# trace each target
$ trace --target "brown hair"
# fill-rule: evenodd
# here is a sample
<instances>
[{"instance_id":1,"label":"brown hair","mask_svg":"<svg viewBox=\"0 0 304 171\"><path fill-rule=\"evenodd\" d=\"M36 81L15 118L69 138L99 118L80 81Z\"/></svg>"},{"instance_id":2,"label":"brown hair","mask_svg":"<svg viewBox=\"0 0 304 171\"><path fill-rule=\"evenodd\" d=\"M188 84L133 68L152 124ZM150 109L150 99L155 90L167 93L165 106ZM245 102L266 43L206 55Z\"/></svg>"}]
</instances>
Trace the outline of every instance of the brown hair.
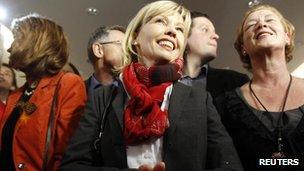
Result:
<instances>
[{"instance_id":1,"label":"brown hair","mask_svg":"<svg viewBox=\"0 0 304 171\"><path fill-rule=\"evenodd\" d=\"M12 26L12 31L15 39L11 47L8 51L10 52L10 59L9 64L12 68L23 71L26 75L28 77L33 80L39 79L42 77L53 75L58 73L63 67L67 61L69 56L68 51L68 46L66 36L64 35L62 27L54 22L46 18L40 16L36 14L31 14L14 20Z\"/></svg>"},{"instance_id":2,"label":"brown hair","mask_svg":"<svg viewBox=\"0 0 304 171\"><path fill-rule=\"evenodd\" d=\"M243 67L249 70L252 68L249 56L246 53L244 56L242 45L243 47L243 41L244 27L243 29L244 23L249 15L254 12L257 11L266 9L271 11L275 13L281 20L281 22L285 30L290 37L290 43L285 45L285 56L286 62L289 62L293 57L292 53L294 48L295 30L295 29L291 22L284 18L282 14L274 7L269 5L261 4L262 5L257 5L249 9L245 14L243 18L242 22L238 28L237 32L237 36L235 41L234 46L238 53L242 62L243 62Z\"/></svg>"}]
</instances>

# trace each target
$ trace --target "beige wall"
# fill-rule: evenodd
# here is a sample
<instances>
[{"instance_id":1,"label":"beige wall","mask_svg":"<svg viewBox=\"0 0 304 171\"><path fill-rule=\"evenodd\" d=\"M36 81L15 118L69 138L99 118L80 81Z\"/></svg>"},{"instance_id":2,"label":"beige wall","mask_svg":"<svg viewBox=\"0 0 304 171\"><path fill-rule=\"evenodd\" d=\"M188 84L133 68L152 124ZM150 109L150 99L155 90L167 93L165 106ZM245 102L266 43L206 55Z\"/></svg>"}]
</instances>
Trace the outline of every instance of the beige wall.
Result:
<instances>
[{"instance_id":1,"label":"beige wall","mask_svg":"<svg viewBox=\"0 0 304 171\"><path fill-rule=\"evenodd\" d=\"M3 27L6 27L0 23L0 57L0 61L4 63L8 63L8 61L9 53L8 53L6 48L4 46L4 36L12 36L10 35L3 35L3 31L2 33L1 29L3 29ZM17 86L20 87L25 83L25 78L24 73L18 71L14 71L16 72L17 80Z\"/></svg>"}]
</instances>

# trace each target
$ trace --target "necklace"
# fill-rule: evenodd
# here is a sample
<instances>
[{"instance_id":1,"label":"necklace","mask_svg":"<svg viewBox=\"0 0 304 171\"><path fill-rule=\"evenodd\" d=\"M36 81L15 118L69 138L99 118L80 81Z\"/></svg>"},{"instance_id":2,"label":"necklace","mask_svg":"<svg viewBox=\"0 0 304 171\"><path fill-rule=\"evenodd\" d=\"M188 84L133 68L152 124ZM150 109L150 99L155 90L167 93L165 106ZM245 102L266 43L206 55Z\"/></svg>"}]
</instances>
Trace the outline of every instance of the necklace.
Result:
<instances>
[{"instance_id":1,"label":"necklace","mask_svg":"<svg viewBox=\"0 0 304 171\"><path fill-rule=\"evenodd\" d=\"M25 114L29 115L33 113L37 108L37 106L33 103L28 101L34 92L38 85L39 81L40 80L36 81L35 81L30 84L27 84L27 87L24 93L16 104L16 107L20 107Z\"/></svg>"},{"instance_id":2,"label":"necklace","mask_svg":"<svg viewBox=\"0 0 304 171\"><path fill-rule=\"evenodd\" d=\"M279 116L279 120L276 126L277 134L277 152L275 152L272 154L272 158L284 158L285 156L285 154L283 152L283 141L282 137L283 119L282 119L288 96L292 81L292 77L290 74L290 79L288 85L287 90L286 90L283 102L283 105ZM252 80L250 80L249 85L249 87L250 91L258 102L269 115L269 112L265 106L262 103L255 93L252 88ZM273 126L273 118L271 118Z\"/></svg>"}]
</instances>

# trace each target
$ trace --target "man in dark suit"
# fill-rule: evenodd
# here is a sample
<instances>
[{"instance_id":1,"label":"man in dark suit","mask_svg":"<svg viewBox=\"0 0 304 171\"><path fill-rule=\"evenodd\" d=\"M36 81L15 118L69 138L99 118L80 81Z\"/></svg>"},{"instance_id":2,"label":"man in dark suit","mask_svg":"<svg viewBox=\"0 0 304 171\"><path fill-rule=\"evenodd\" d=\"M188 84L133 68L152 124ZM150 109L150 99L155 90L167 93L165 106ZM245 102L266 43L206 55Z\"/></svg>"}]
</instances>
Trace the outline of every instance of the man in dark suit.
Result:
<instances>
[{"instance_id":1,"label":"man in dark suit","mask_svg":"<svg viewBox=\"0 0 304 171\"><path fill-rule=\"evenodd\" d=\"M121 43L124 37L125 28L121 26L115 25L116 26L99 27L92 33L87 46L87 53L89 62L91 63L94 69L94 72L85 82L87 93L88 95L94 89L100 86L111 85L115 80L116 75L114 71L116 67L122 66L122 52Z\"/></svg>"},{"instance_id":2,"label":"man in dark suit","mask_svg":"<svg viewBox=\"0 0 304 171\"><path fill-rule=\"evenodd\" d=\"M184 57L185 59L184 72L184 76L181 81L186 84L190 85L194 82L201 82L206 86L207 92L208 90L214 99L220 94L224 92L241 86L245 83L249 81L248 76L235 71L223 69L219 69L213 68L208 65L208 62L212 61L217 55L217 41L219 37L216 33L214 26L210 19L208 15L198 12L192 12L191 14L192 22L190 34L188 38L187 46Z\"/></svg>"}]
</instances>

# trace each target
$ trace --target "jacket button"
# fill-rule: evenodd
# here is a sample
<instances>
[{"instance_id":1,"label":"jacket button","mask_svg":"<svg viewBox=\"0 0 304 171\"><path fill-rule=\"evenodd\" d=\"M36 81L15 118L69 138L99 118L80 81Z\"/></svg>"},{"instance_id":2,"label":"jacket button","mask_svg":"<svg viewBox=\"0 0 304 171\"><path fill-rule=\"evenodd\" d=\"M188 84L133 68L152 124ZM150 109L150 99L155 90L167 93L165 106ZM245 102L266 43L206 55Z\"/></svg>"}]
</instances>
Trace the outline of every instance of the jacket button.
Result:
<instances>
[{"instance_id":1,"label":"jacket button","mask_svg":"<svg viewBox=\"0 0 304 171\"><path fill-rule=\"evenodd\" d=\"M173 144L172 146L172 142L169 142L168 147L168 148L172 148Z\"/></svg>"},{"instance_id":2,"label":"jacket button","mask_svg":"<svg viewBox=\"0 0 304 171\"><path fill-rule=\"evenodd\" d=\"M21 170L25 169L25 164L23 163L19 163L17 166L17 168Z\"/></svg>"}]
</instances>

